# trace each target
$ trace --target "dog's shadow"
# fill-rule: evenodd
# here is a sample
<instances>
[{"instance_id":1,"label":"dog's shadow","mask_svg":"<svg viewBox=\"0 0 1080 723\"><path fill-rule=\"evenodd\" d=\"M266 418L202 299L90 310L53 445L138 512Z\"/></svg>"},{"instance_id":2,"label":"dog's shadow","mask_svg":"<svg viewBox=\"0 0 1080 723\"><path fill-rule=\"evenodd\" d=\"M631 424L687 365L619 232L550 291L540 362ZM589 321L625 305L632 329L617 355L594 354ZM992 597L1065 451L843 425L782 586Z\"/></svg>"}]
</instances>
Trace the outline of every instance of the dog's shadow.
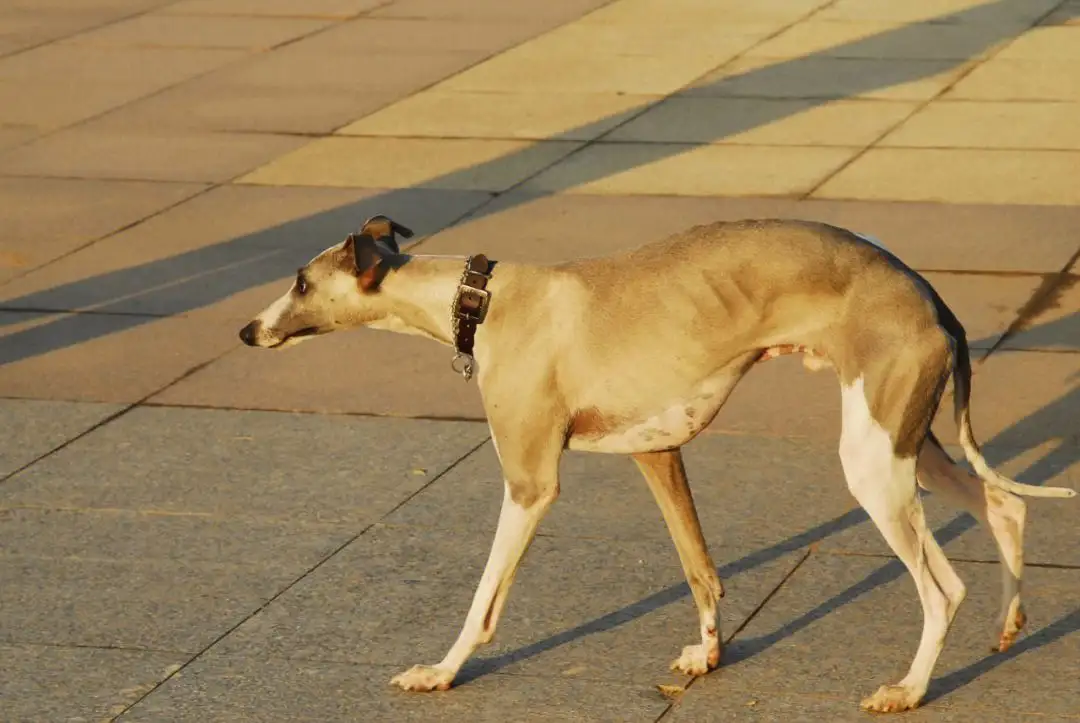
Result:
<instances>
[{"instance_id":1,"label":"dog's shadow","mask_svg":"<svg viewBox=\"0 0 1080 723\"><path fill-rule=\"evenodd\" d=\"M493 657L474 659L463 668L458 677L459 685L592 634L611 630L691 595L684 582L659 591L635 603L546 638ZM744 663L876 588L907 575L905 567L894 557L848 588L766 635L745 639L738 638L739 628L726 644L724 667ZM993 437L984 452L995 467L1058 438L1057 421L1066 416L1066 410L1080 408L1080 371L1068 380L1075 385L1062 396ZM994 653L933 681L924 702L939 699L1019 656L1059 640L1080 630L1080 606L1049 624L1024 636L1005 653ZM844 530L869 521L862 509L855 509L769 547L761 549L717 569L721 579L728 579L806 547ZM1080 351L1080 311L1067 317L1025 331L1025 336L1040 348L1055 351ZM1041 486L1080 459L1080 446L1075 440L1061 443L1015 476L1017 480ZM977 520L963 512L933 532L941 545L978 526Z\"/></svg>"}]
</instances>

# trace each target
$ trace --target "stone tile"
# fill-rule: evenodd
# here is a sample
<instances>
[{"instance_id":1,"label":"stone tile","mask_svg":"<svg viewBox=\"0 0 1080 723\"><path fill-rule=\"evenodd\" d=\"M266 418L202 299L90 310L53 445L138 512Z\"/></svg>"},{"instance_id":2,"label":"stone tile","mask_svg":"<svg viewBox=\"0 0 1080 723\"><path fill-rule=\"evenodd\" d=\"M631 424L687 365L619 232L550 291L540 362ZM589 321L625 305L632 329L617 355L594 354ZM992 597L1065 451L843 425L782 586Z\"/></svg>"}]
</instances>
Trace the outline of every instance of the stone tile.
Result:
<instances>
[{"instance_id":1,"label":"stone tile","mask_svg":"<svg viewBox=\"0 0 1080 723\"><path fill-rule=\"evenodd\" d=\"M292 275L297 267L357 229L367 217L383 212L414 229L416 241L448 224L488 199L488 194L429 190L373 191L229 186L215 189L169 211L2 287L0 304L6 308L80 310L95 309L108 312L167 315L213 306L209 315L238 321L257 311L281 292L281 279Z\"/></svg>"},{"instance_id":2,"label":"stone tile","mask_svg":"<svg viewBox=\"0 0 1080 723\"><path fill-rule=\"evenodd\" d=\"M1041 278L1036 276L1006 276L925 272L924 276L937 291L965 328L971 349L983 350L991 348L1017 317L1019 312L1040 286ZM975 357L982 356L976 352Z\"/></svg>"},{"instance_id":3,"label":"stone tile","mask_svg":"<svg viewBox=\"0 0 1080 723\"><path fill-rule=\"evenodd\" d=\"M817 198L886 199L956 203L1080 205L1080 189L1070 182L1080 161L1080 153L1069 151L1022 151L967 149L883 149L872 149L827 181L813 193Z\"/></svg>"},{"instance_id":4,"label":"stone tile","mask_svg":"<svg viewBox=\"0 0 1080 723\"><path fill-rule=\"evenodd\" d=\"M943 97L947 99L1057 101L1080 102L1080 77L1074 71L1074 64L1055 61L1029 60L1006 60L992 59L976 68L952 87Z\"/></svg>"},{"instance_id":5,"label":"stone tile","mask_svg":"<svg viewBox=\"0 0 1080 723\"><path fill-rule=\"evenodd\" d=\"M497 52L517 44L544 31L549 23L523 22L519 19L493 17L486 13L475 17L452 19L433 17L418 18L367 15L338 25L319 34L316 42L320 48L327 50L353 50L358 47L370 50L398 50L408 47L423 48L427 51L476 51ZM386 11L392 11L397 3L385 4Z\"/></svg>"},{"instance_id":6,"label":"stone tile","mask_svg":"<svg viewBox=\"0 0 1080 723\"><path fill-rule=\"evenodd\" d=\"M65 255L92 241L183 201L204 189L201 185L65 179L0 179L0 222L5 230L5 249L0 258L0 282Z\"/></svg>"},{"instance_id":7,"label":"stone tile","mask_svg":"<svg viewBox=\"0 0 1080 723\"><path fill-rule=\"evenodd\" d=\"M545 679L569 679L621 684L633 682L646 690L668 677L668 665L686 643L698 637L696 614L673 547L667 541L612 541L537 537L517 575L495 642L478 653L462 671L461 685L501 672ZM372 529L231 634L217 649L226 655L407 666L426 660L439 660L456 637L481 574L493 531L474 528L447 533L404 527ZM735 630L796 563L793 554L745 567L732 576L721 614L728 631ZM443 612L436 620L430 616L429 599L440 599ZM619 666L597 665L598 660L620 660ZM411 634L422 620L425 635ZM435 556L441 561L436 571L430 563Z\"/></svg>"},{"instance_id":8,"label":"stone tile","mask_svg":"<svg viewBox=\"0 0 1080 723\"><path fill-rule=\"evenodd\" d=\"M516 191L498 197L462 223L446 229L419 247L418 253L487 253L494 258L535 263L552 263L615 252L657 240L702 223L749 218L785 217L818 220L875 235L905 262L919 270L962 270L1059 272L1076 251L1080 228L1080 211L1076 207L956 205L918 203L709 197L548 195Z\"/></svg>"},{"instance_id":9,"label":"stone tile","mask_svg":"<svg viewBox=\"0 0 1080 723\"><path fill-rule=\"evenodd\" d=\"M78 84L78 92L74 92L74 86L61 82L44 83L32 80L20 80L16 81L0 79L0 123L8 123L32 129L37 135L94 117L130 102L156 90L151 84L86 82Z\"/></svg>"},{"instance_id":10,"label":"stone tile","mask_svg":"<svg viewBox=\"0 0 1080 723\"><path fill-rule=\"evenodd\" d=\"M604 0L554 0L544 3L505 3L500 0L396 0L396 2L386 4L370 13L372 17L392 17L418 19L449 19L466 20L498 18L502 19L545 21L549 23L565 22L574 19L604 4Z\"/></svg>"},{"instance_id":11,"label":"stone tile","mask_svg":"<svg viewBox=\"0 0 1080 723\"><path fill-rule=\"evenodd\" d=\"M315 141L242 177L238 182L251 184L385 188L434 188L464 190L503 191L543 169L580 147L579 142L532 142L505 140L361 138L333 137Z\"/></svg>"},{"instance_id":12,"label":"stone tile","mask_svg":"<svg viewBox=\"0 0 1080 723\"><path fill-rule=\"evenodd\" d=\"M414 95L346 126L337 132L345 135L406 136L437 137L591 140L612 129L655 101L658 97L610 94L579 94L571 95L525 92L496 93L448 92L433 90Z\"/></svg>"},{"instance_id":13,"label":"stone tile","mask_svg":"<svg viewBox=\"0 0 1080 723\"><path fill-rule=\"evenodd\" d=\"M0 656L4 661L4 675L0 680L0 696L4 701L5 716L13 720L104 720L116 715L186 662L187 655L164 652L91 648L70 648L41 645L0 645Z\"/></svg>"},{"instance_id":14,"label":"stone tile","mask_svg":"<svg viewBox=\"0 0 1080 723\"><path fill-rule=\"evenodd\" d=\"M467 423L337 417L277 413L156 408L139 408L88 435L3 484L5 505L73 509L105 516L112 510L143 511L156 524L154 515L200 518L170 522L176 529L219 531L223 548L258 556L250 540L225 543L228 531L221 518L252 520L251 538L270 534L271 522L337 525L351 529L354 534L395 507L487 438L487 426ZM312 539L287 545L293 555L308 555L322 546L339 540L336 529L297 528L294 534ZM125 528L120 522L132 519L115 512L120 531L138 529L134 522ZM287 562L288 556L280 553L274 557Z\"/></svg>"},{"instance_id":15,"label":"stone tile","mask_svg":"<svg viewBox=\"0 0 1080 723\"><path fill-rule=\"evenodd\" d=\"M208 512L172 512L120 501L123 507L75 507L53 506L47 501L39 507L20 507L16 492L14 504L9 504L6 492L0 500L0 535L5 555L23 558L62 560L89 558L116 562L179 561L194 564L223 563L271 567L279 566L301 571L316 565L363 529L354 525L286 521Z\"/></svg>"},{"instance_id":16,"label":"stone tile","mask_svg":"<svg viewBox=\"0 0 1080 723\"><path fill-rule=\"evenodd\" d=\"M287 0L182 0L168 5L163 11L175 14L257 16L340 19L345 19L373 9L382 4L383 0L309 0L301 9L294 3Z\"/></svg>"},{"instance_id":17,"label":"stone tile","mask_svg":"<svg viewBox=\"0 0 1080 723\"><path fill-rule=\"evenodd\" d=\"M763 0L750 4L733 0L621 0L604 6L581 20L581 24L597 24L648 25L659 27L674 21L726 27L758 27L769 24L776 29L811 14L817 9L827 4L827 0Z\"/></svg>"},{"instance_id":18,"label":"stone tile","mask_svg":"<svg viewBox=\"0 0 1080 723\"><path fill-rule=\"evenodd\" d=\"M1038 60L1074 63L1080 60L1080 29L1069 26L1039 27L1031 29L1001 51L998 57L1003 60L1021 59L1026 60Z\"/></svg>"},{"instance_id":19,"label":"stone tile","mask_svg":"<svg viewBox=\"0 0 1080 723\"><path fill-rule=\"evenodd\" d=\"M884 100L913 101L929 100L950 86L962 72L962 67L954 61L909 59L838 58L813 56L785 61L759 58L741 58L694 82L684 93L688 95L709 95L778 98L868 98Z\"/></svg>"},{"instance_id":20,"label":"stone tile","mask_svg":"<svg viewBox=\"0 0 1080 723\"><path fill-rule=\"evenodd\" d=\"M858 153L855 148L837 148L709 145L705 146L641 143L591 145L528 181L521 188L530 191L619 194L728 195L805 195Z\"/></svg>"},{"instance_id":21,"label":"stone tile","mask_svg":"<svg viewBox=\"0 0 1080 723\"><path fill-rule=\"evenodd\" d=\"M727 668L696 683L686 700L702 703L732 690L844 697L855 711L861 698L882 683L899 677L909 664L921 630L920 606L908 573L898 561L822 554L811 556L729 647L731 661ZM1080 581L1077 570L1032 569L1028 610L1039 610L1039 622L1031 621L1029 631L1010 654L987 656L990 641L994 640L999 591L997 572L992 566L960 563L954 565L967 584L968 595L939 660L922 716L940 710L979 708L991 716L1020 720L1036 713L1069 714L1070 696L1059 697L1049 693L1076 689L1062 664L1080 657L1080 647L1069 633L1076 630L1077 614L1070 600ZM874 640L874 645L837 645L836 640L850 640L854 631L860 640ZM1047 697L1035 694L1028 682L1037 679L1039 688L1049 691Z\"/></svg>"},{"instance_id":22,"label":"stone tile","mask_svg":"<svg viewBox=\"0 0 1080 723\"><path fill-rule=\"evenodd\" d=\"M665 100L611 132L602 140L621 141L684 143L724 143L757 145L840 146L863 146L871 144L913 112L917 106L912 103L840 100L828 102L794 99L699 97L677 97Z\"/></svg>"},{"instance_id":23,"label":"stone tile","mask_svg":"<svg viewBox=\"0 0 1080 723\"><path fill-rule=\"evenodd\" d=\"M85 124L78 128L62 131L9 152L0 157L0 173L10 175L109 178L115 179L202 182L223 182L302 145L305 139L290 136L169 132L105 133Z\"/></svg>"},{"instance_id":24,"label":"stone tile","mask_svg":"<svg viewBox=\"0 0 1080 723\"><path fill-rule=\"evenodd\" d=\"M0 478L5 477L18 469L91 428L122 408L117 405L95 404L74 404L63 402L5 399L0 402L0 447L3 451L0 461Z\"/></svg>"},{"instance_id":25,"label":"stone tile","mask_svg":"<svg viewBox=\"0 0 1080 723\"><path fill-rule=\"evenodd\" d=\"M886 136L879 145L887 147L892 146L951 148L1064 149L1080 150L1080 128L1075 120L1080 114L1080 103L1036 102L983 102L943 101L929 104Z\"/></svg>"},{"instance_id":26,"label":"stone tile","mask_svg":"<svg viewBox=\"0 0 1080 723\"><path fill-rule=\"evenodd\" d=\"M150 48L126 47L107 49L69 44L55 43L12 56L0 59L0 79L53 83L71 89L82 88L83 83L107 83L119 85L129 84L143 87L147 92L171 85L221 67L243 57L245 53L240 50L196 48Z\"/></svg>"},{"instance_id":27,"label":"stone tile","mask_svg":"<svg viewBox=\"0 0 1080 723\"><path fill-rule=\"evenodd\" d=\"M0 349L0 396L40 399L133 403L173 382L197 366L217 357L237 344L232 323L221 323L205 313L165 319L135 315L87 314L60 314L33 312L3 312L3 345ZM133 350L138 350L138 364L132 364Z\"/></svg>"},{"instance_id":28,"label":"stone tile","mask_svg":"<svg viewBox=\"0 0 1080 723\"><path fill-rule=\"evenodd\" d=\"M120 47L236 48L256 50L266 50L324 28L330 23L330 19L310 19L265 17L193 16L170 14L166 12L141 15L75 36L64 42L77 45Z\"/></svg>"},{"instance_id":29,"label":"stone tile","mask_svg":"<svg viewBox=\"0 0 1080 723\"><path fill-rule=\"evenodd\" d=\"M193 653L202 650L306 571L301 568L282 566L257 567L224 563L202 564L166 560L144 561L121 561L96 557L91 554L73 558L45 558L15 555L0 556L0 571L6 582L0 592L4 613L4 643L15 644L137 648Z\"/></svg>"},{"instance_id":30,"label":"stone tile","mask_svg":"<svg viewBox=\"0 0 1080 723\"><path fill-rule=\"evenodd\" d=\"M531 43L520 46L447 79L438 88L444 91L511 92L526 88L539 93L618 93L640 95L668 94L675 91L738 53L753 42L740 37L722 39L706 53L695 54L611 55L585 48L551 46L550 41L539 47Z\"/></svg>"},{"instance_id":31,"label":"stone tile","mask_svg":"<svg viewBox=\"0 0 1080 723\"><path fill-rule=\"evenodd\" d=\"M188 82L118 108L95 120L95 127L110 131L241 131L267 133L325 134L396 100L400 95L389 92L351 92L345 89L328 89L278 88L237 84L225 85L210 76Z\"/></svg>"},{"instance_id":32,"label":"stone tile","mask_svg":"<svg viewBox=\"0 0 1080 723\"><path fill-rule=\"evenodd\" d=\"M323 48L316 37L297 42L269 53L258 54L214 74L212 80L226 87L238 86L272 88L280 90L333 91L406 94L415 92L467 67L486 55L486 51L429 51L419 52L404 48L394 51L371 52L362 47L353 48L350 52L343 49Z\"/></svg>"},{"instance_id":33,"label":"stone tile","mask_svg":"<svg viewBox=\"0 0 1080 723\"><path fill-rule=\"evenodd\" d=\"M1032 318L1025 321L1020 330L1005 341L1002 348L1022 350L1080 352L1080 284L1076 276L1072 276L1057 289L1047 305Z\"/></svg>"},{"instance_id":34,"label":"stone tile","mask_svg":"<svg viewBox=\"0 0 1080 723\"><path fill-rule=\"evenodd\" d=\"M318 661L292 661L275 658L257 660L211 653L183 671L123 716L129 721L204 721L209 716L215 719L244 720L254 718L269 723L311 718L328 722L363 720L424 721L436 720L503 721L509 718L527 721L653 721L667 707L657 693L625 685L598 686L590 682L562 679L540 681L528 676L491 675L439 695L409 695L387 684L398 669L386 666L351 665Z\"/></svg>"},{"instance_id":35,"label":"stone tile","mask_svg":"<svg viewBox=\"0 0 1080 723\"><path fill-rule=\"evenodd\" d=\"M1080 394L1076 385L1080 377L1080 355L999 350L976 367L972 395L972 418L976 437L985 443L1029 447L1049 442L1074 443L1080 440L1080 431L1075 422L1080 409ZM943 441L954 443L956 438L944 414L935 429Z\"/></svg>"},{"instance_id":36,"label":"stone tile","mask_svg":"<svg viewBox=\"0 0 1080 723\"><path fill-rule=\"evenodd\" d=\"M1073 26L1080 25L1080 4L1073 0L1065 0L1052 12L1041 20L1039 25L1044 26Z\"/></svg>"},{"instance_id":37,"label":"stone tile","mask_svg":"<svg viewBox=\"0 0 1080 723\"><path fill-rule=\"evenodd\" d=\"M985 57L1011 40L1026 28L1026 24L1018 21L1015 25L945 24L901 25L894 22L839 22L814 18L799 23L749 50L746 57L779 58L800 58L813 54L819 57L853 58L942 59L966 60Z\"/></svg>"},{"instance_id":38,"label":"stone tile","mask_svg":"<svg viewBox=\"0 0 1080 723\"><path fill-rule=\"evenodd\" d=\"M37 137L39 133L37 129L24 126L4 126L0 128L0 151L22 144Z\"/></svg>"},{"instance_id":39,"label":"stone tile","mask_svg":"<svg viewBox=\"0 0 1080 723\"><path fill-rule=\"evenodd\" d=\"M1059 0L1035 0L1031 2L1014 2L1010 0L997 0L989 3L978 0L918 0L901 4L892 3L887 0L838 0L815 17L823 20L870 21L888 21L908 24L921 22L1004 25L1033 22L1056 5Z\"/></svg>"}]
</instances>

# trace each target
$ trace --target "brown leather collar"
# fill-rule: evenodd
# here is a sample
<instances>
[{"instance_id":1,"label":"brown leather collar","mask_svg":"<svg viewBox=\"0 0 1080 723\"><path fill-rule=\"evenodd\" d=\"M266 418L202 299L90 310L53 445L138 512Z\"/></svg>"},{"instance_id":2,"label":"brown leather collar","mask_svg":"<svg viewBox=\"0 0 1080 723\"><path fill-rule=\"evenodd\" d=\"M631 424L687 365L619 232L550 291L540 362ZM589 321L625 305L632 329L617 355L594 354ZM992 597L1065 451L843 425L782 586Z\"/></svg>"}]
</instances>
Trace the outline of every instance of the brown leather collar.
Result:
<instances>
[{"instance_id":1,"label":"brown leather collar","mask_svg":"<svg viewBox=\"0 0 1080 723\"><path fill-rule=\"evenodd\" d=\"M496 262L488 260L483 254L469 257L455 296L452 308L453 338L456 354L452 362L452 368L462 374L463 378L467 381L472 377L475 365L473 354L477 326L484 321L490 302L490 292L485 290Z\"/></svg>"}]
</instances>

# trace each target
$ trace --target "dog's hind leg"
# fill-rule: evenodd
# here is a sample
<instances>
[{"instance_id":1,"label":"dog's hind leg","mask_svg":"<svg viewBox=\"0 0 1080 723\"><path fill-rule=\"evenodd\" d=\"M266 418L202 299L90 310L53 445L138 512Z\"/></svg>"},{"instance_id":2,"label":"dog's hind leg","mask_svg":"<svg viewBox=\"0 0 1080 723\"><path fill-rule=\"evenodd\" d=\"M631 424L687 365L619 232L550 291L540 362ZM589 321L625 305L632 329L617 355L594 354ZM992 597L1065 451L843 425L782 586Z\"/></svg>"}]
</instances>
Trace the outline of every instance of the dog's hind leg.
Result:
<instances>
[{"instance_id":1,"label":"dog's hind leg","mask_svg":"<svg viewBox=\"0 0 1080 723\"><path fill-rule=\"evenodd\" d=\"M906 676L898 684L882 686L877 692L863 700L862 708L877 712L901 711L916 707L926 692L932 672L956 612L965 594L964 586L934 539L927 525L916 489L916 457L898 454L890 433L876 421L870 410L861 377L843 389L843 428L840 447L840 457L849 489L870 516L890 546L907 568L914 579L923 609L924 625L917 652Z\"/></svg>"},{"instance_id":2,"label":"dog's hind leg","mask_svg":"<svg viewBox=\"0 0 1080 723\"><path fill-rule=\"evenodd\" d=\"M633 456L660 508L675 545L699 613L702 643L685 647L680 657L672 663L672 668L691 675L702 675L719 665L722 650L718 617L717 602L723 595L723 589L708 551L687 481L680 450L674 450L637 454Z\"/></svg>"},{"instance_id":3,"label":"dog's hind leg","mask_svg":"<svg viewBox=\"0 0 1080 723\"><path fill-rule=\"evenodd\" d=\"M940 494L949 502L965 510L986 526L994 537L1002 567L1002 606L1000 620L1001 630L996 650L1003 652L1011 646L1026 620L1021 600L1021 583L1023 571L1023 538L1026 515L1026 504L1022 498L1007 491L986 485L979 477L966 471L954 462L931 434L923 446L918 459L917 475L921 486L934 494Z\"/></svg>"},{"instance_id":4,"label":"dog's hind leg","mask_svg":"<svg viewBox=\"0 0 1080 723\"><path fill-rule=\"evenodd\" d=\"M515 575L541 520L558 495L558 462L562 449L563 435L560 429L542 430L501 429L492 422L493 440L502 465L505 478L503 502L491 551L461 632L444 659L434 666L418 665L394 677L391 682L407 691L447 690L460 668L477 647L491 640Z\"/></svg>"}]
</instances>

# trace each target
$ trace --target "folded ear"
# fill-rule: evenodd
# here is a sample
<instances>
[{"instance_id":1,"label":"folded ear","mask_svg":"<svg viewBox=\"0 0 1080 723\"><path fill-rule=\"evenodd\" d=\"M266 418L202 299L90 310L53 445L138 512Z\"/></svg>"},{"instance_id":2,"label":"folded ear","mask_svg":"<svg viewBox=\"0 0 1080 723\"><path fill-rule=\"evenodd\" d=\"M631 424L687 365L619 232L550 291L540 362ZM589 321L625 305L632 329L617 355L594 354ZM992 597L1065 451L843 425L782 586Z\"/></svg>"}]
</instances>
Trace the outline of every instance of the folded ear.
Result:
<instances>
[{"instance_id":1,"label":"folded ear","mask_svg":"<svg viewBox=\"0 0 1080 723\"><path fill-rule=\"evenodd\" d=\"M363 292L371 292L376 290L390 268L385 257L386 251L378 246L374 237L365 233L359 234L350 234L346 240L344 247L344 251L352 263L357 280L358 285Z\"/></svg>"},{"instance_id":2,"label":"folded ear","mask_svg":"<svg viewBox=\"0 0 1080 723\"><path fill-rule=\"evenodd\" d=\"M414 235L412 230L396 222L384 215L376 215L366 221L361 229L360 234L370 236L374 239L384 243L396 253L400 251L396 238L396 233L406 238L410 238Z\"/></svg>"}]
</instances>

